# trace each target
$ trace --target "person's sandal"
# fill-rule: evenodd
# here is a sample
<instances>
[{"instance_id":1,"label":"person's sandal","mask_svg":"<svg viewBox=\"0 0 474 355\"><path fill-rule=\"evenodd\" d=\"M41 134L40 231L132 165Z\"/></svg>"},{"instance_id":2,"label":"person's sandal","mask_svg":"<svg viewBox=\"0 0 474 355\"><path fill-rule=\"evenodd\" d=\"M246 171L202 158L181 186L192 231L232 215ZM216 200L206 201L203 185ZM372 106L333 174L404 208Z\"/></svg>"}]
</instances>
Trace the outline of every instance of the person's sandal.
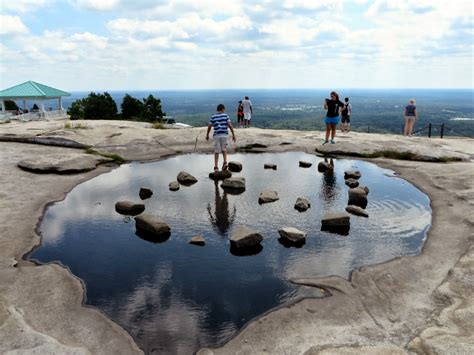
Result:
<instances>
[{"instance_id":1,"label":"person's sandal","mask_svg":"<svg viewBox=\"0 0 474 355\"><path fill-rule=\"evenodd\" d=\"M215 166L214 169L214 173L217 173L219 170L217 166Z\"/></svg>"},{"instance_id":2,"label":"person's sandal","mask_svg":"<svg viewBox=\"0 0 474 355\"><path fill-rule=\"evenodd\" d=\"M224 162L222 168L223 171L228 170L228 166L227 162Z\"/></svg>"}]
</instances>

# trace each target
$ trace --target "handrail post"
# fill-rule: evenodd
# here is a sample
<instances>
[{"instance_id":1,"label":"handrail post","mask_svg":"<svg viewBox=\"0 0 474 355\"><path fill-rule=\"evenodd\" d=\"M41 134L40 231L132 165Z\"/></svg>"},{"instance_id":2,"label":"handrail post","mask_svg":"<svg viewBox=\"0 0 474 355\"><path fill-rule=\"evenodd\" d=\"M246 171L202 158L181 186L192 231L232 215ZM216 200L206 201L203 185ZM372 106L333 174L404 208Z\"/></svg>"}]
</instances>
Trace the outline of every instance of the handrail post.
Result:
<instances>
[{"instance_id":1,"label":"handrail post","mask_svg":"<svg viewBox=\"0 0 474 355\"><path fill-rule=\"evenodd\" d=\"M443 138L444 134L444 123L442 123L441 126L440 138Z\"/></svg>"},{"instance_id":2,"label":"handrail post","mask_svg":"<svg viewBox=\"0 0 474 355\"><path fill-rule=\"evenodd\" d=\"M432 125L433 124L429 123L428 128L428 138L431 138L431 135Z\"/></svg>"}]
</instances>

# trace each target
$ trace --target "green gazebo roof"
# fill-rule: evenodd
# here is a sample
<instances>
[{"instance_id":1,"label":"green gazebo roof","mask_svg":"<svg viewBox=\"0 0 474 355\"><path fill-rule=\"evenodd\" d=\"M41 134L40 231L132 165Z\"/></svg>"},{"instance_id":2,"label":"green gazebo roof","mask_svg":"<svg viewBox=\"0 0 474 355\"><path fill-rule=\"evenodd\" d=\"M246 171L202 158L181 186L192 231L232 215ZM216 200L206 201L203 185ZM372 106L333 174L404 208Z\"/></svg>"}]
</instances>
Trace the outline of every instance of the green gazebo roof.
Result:
<instances>
[{"instance_id":1,"label":"green gazebo roof","mask_svg":"<svg viewBox=\"0 0 474 355\"><path fill-rule=\"evenodd\" d=\"M0 91L0 99L21 99L34 98L45 99L56 98L64 96L70 96L70 93L47 86L33 81L28 81L23 83L4 90Z\"/></svg>"}]
</instances>

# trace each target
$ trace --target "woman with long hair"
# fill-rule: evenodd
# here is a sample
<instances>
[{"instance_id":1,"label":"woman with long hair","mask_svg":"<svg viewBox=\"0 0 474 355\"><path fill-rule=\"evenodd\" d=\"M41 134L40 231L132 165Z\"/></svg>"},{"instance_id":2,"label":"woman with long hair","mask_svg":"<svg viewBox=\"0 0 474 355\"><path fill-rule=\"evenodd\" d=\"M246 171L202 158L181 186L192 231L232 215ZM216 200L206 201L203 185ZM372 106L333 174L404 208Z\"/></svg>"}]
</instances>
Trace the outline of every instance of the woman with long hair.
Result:
<instances>
[{"instance_id":1,"label":"woman with long hair","mask_svg":"<svg viewBox=\"0 0 474 355\"><path fill-rule=\"evenodd\" d=\"M334 90L330 94L330 99L325 99L324 107L327 111L325 119L326 129L326 133L324 145L329 142L329 137L331 134L331 144L335 143L334 139L336 134L336 126L339 122L339 115L341 114L344 104L339 100L339 96Z\"/></svg>"}]
</instances>

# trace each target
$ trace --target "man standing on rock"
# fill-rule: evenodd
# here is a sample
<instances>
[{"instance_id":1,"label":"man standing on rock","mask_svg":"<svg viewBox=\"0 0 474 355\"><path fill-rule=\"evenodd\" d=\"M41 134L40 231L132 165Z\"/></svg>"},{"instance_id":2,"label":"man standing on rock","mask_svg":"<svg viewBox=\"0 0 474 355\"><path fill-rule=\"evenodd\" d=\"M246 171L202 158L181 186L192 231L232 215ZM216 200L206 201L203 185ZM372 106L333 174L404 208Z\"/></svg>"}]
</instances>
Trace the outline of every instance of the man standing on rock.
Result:
<instances>
[{"instance_id":1,"label":"man standing on rock","mask_svg":"<svg viewBox=\"0 0 474 355\"><path fill-rule=\"evenodd\" d=\"M222 153L224 162L223 163L222 170L227 170L228 168L227 156L228 134L229 128L232 134L232 138L235 143L236 139L234 130L229 117L225 112L225 107L222 103L217 106L217 113L212 116L209 123L206 136L206 140L209 140L209 135L212 128L214 129L213 135L214 147L214 173L218 172L218 168L219 154Z\"/></svg>"},{"instance_id":2,"label":"man standing on rock","mask_svg":"<svg viewBox=\"0 0 474 355\"><path fill-rule=\"evenodd\" d=\"M248 96L245 96L245 98L242 102L243 109L244 115L244 127L247 128L250 126L250 122L253 114L253 111L252 104Z\"/></svg>"}]
</instances>

